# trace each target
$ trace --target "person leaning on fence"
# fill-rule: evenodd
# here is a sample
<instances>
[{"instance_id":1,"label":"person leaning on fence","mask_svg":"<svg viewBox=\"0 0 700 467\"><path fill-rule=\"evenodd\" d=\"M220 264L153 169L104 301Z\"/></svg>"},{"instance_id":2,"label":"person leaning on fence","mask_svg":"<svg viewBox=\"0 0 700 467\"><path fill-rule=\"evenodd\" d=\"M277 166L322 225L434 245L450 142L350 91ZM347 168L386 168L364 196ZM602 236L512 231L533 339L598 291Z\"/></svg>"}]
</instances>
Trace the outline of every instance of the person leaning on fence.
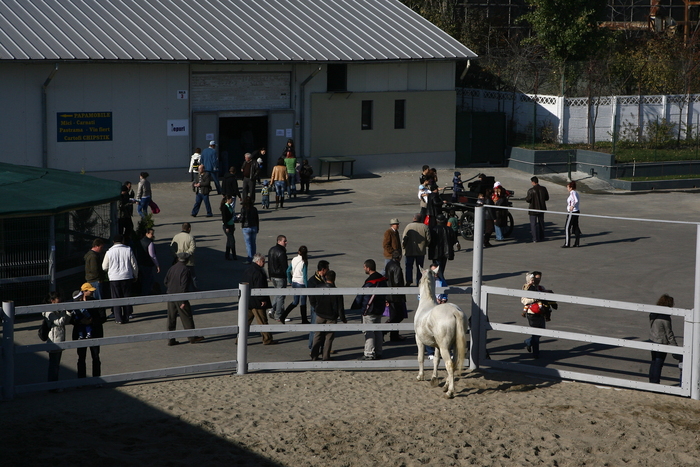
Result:
<instances>
[{"instance_id":1,"label":"person leaning on fence","mask_svg":"<svg viewBox=\"0 0 700 467\"><path fill-rule=\"evenodd\" d=\"M336 324L339 319L344 323L348 323L344 311L344 301L342 295L322 295L317 297L316 306L316 324ZM332 360L331 356L334 337L334 332L330 331L321 331L315 333L313 340L311 351L311 360L318 360L319 353L322 351L324 361ZM325 275L326 283L321 286L327 288L335 288L336 273L330 269Z\"/></svg>"},{"instance_id":2,"label":"person leaning on fence","mask_svg":"<svg viewBox=\"0 0 700 467\"><path fill-rule=\"evenodd\" d=\"M71 314L65 310L55 310L57 311L45 312L42 313L43 319L47 320L49 327L49 333L47 343L59 343L65 341L65 325L69 324L71 320ZM49 350L48 382L59 380L59 371L63 349ZM56 304L62 301L60 294L56 292L52 292L46 302ZM62 392L62 389L54 389L50 392Z\"/></svg>"},{"instance_id":3,"label":"person leaning on fence","mask_svg":"<svg viewBox=\"0 0 700 467\"><path fill-rule=\"evenodd\" d=\"M551 309L557 309L556 302L533 298L523 297L520 302L524 305L522 315L528 319L529 327L546 329L546 321L551 321ZM542 273L538 271L534 271L526 274L526 283L522 286L523 290L553 293L549 290L540 285ZM524 341L527 351L533 354L533 358L538 359L540 355L539 343L540 339L540 335L533 335Z\"/></svg>"},{"instance_id":4,"label":"person leaning on fence","mask_svg":"<svg viewBox=\"0 0 700 467\"><path fill-rule=\"evenodd\" d=\"M74 316L73 323L72 339L76 340L80 339L80 333L84 325L90 325L90 338L96 339L104 337L103 325L106 321L106 313L104 308L100 307L98 308L87 308L80 310L81 314L79 319L77 312ZM73 300L86 302L95 300L94 294L94 289L88 282L82 285L80 290L73 293ZM89 348L92 361L92 377L101 377L100 346L91 346ZM88 348L82 347L77 349L78 360L77 363L77 378L84 378L87 376L86 367L86 358Z\"/></svg>"},{"instance_id":5,"label":"person leaning on fence","mask_svg":"<svg viewBox=\"0 0 700 467\"><path fill-rule=\"evenodd\" d=\"M265 256L260 253L255 253L252 259L252 263L244 270L243 275L242 282L247 282L251 289L264 289L268 288L267 279L264 268L265 262ZM259 325L267 325L268 321L265 309L271 307L271 301L269 296L249 296L247 320L249 326L255 319ZM267 332L261 332L263 345L269 345L278 344L273 339L271 333Z\"/></svg>"},{"instance_id":6,"label":"person leaning on fence","mask_svg":"<svg viewBox=\"0 0 700 467\"><path fill-rule=\"evenodd\" d=\"M171 266L166 275L164 282L167 294L172 294L185 293L189 291L193 288L193 283L191 270L185 265L190 256L186 253L177 253L178 262ZM192 315L192 309L188 300L180 300L178 301L168 301L167 306L167 331L176 331L177 317L179 315L184 329L195 329L195 326ZM201 336L192 336L188 338L190 343L195 344L205 339ZM168 342L168 347L180 344L175 338L170 338Z\"/></svg>"},{"instance_id":7,"label":"person leaning on fence","mask_svg":"<svg viewBox=\"0 0 700 467\"><path fill-rule=\"evenodd\" d=\"M650 340L657 344L678 346L672 329L671 316L669 315L657 313L649 313L650 331ZM651 350L651 363L649 373L649 383L660 384L662 370L667 353ZM664 293L657 302L657 306L674 307L674 298ZM679 354L673 354L673 358L682 363L683 357Z\"/></svg>"},{"instance_id":8,"label":"person leaning on fence","mask_svg":"<svg viewBox=\"0 0 700 467\"><path fill-rule=\"evenodd\" d=\"M385 293L375 292L371 294L358 294L352 304L351 309L360 309L362 313L362 324L379 324L383 315L386 300ZM382 331L369 330L364 332L365 341L364 354L359 360L379 360L382 356L382 347L383 335ZM363 284L363 288L379 288L383 289L387 287L387 279L376 271L376 264L374 260L368 259L363 263L364 272L369 276Z\"/></svg>"}]
</instances>

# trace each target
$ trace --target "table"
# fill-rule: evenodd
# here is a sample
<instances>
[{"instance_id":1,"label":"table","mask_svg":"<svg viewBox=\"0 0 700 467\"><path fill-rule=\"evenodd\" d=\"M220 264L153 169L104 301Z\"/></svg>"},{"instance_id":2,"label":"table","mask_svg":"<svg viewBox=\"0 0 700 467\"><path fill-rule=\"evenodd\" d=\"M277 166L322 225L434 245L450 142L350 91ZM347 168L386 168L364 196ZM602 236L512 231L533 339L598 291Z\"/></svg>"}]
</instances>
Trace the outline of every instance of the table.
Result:
<instances>
[{"instance_id":1,"label":"table","mask_svg":"<svg viewBox=\"0 0 700 467\"><path fill-rule=\"evenodd\" d=\"M344 164L349 161L350 167L351 172L349 177L352 178L354 171L354 165L355 159L350 157L344 156L330 156L328 157L319 157L321 164L320 173L322 174L324 161L328 166L328 170L327 179L330 180L330 175L331 167L333 163L341 163L341 175L345 174L344 173Z\"/></svg>"}]
</instances>

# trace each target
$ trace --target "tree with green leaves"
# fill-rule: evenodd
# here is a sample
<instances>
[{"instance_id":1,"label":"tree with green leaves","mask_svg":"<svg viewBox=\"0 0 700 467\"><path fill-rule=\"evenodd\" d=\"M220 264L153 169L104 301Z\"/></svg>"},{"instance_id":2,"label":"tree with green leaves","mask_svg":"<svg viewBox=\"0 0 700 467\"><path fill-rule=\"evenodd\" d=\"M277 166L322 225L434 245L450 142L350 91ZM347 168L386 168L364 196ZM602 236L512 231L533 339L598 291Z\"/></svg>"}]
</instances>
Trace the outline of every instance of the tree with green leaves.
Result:
<instances>
[{"instance_id":1,"label":"tree with green leaves","mask_svg":"<svg viewBox=\"0 0 700 467\"><path fill-rule=\"evenodd\" d=\"M564 75L566 63L570 61L585 60L599 50L603 46L606 36L605 31L598 26L598 22L605 10L607 0L528 0L529 4L533 7L533 11L523 16L523 20L529 22L536 36L529 40L538 42L546 51L549 59L555 62L559 66L561 73L562 92L563 94Z\"/></svg>"}]
</instances>

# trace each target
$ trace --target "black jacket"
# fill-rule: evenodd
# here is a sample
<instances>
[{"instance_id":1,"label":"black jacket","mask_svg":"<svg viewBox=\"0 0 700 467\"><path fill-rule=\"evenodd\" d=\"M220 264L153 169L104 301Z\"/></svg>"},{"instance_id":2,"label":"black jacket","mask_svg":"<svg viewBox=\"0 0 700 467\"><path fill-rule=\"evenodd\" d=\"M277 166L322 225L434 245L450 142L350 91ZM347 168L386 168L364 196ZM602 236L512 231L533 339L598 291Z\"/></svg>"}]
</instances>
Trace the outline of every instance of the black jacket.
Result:
<instances>
[{"instance_id":1,"label":"black jacket","mask_svg":"<svg viewBox=\"0 0 700 467\"><path fill-rule=\"evenodd\" d=\"M318 296L314 296L316 299L315 312L317 317L330 320L340 320L344 322L346 321L344 310L344 301L342 295L322 295ZM317 287L334 288L336 286L326 283Z\"/></svg>"},{"instance_id":2,"label":"black jacket","mask_svg":"<svg viewBox=\"0 0 700 467\"><path fill-rule=\"evenodd\" d=\"M383 313L385 308L386 296L382 293L374 293L374 295L357 295L350 309L362 309L362 315L368 315L381 316ZM373 272L364 283L363 288L387 288L387 279L378 272Z\"/></svg>"},{"instance_id":3,"label":"black jacket","mask_svg":"<svg viewBox=\"0 0 700 467\"><path fill-rule=\"evenodd\" d=\"M92 322L88 323L92 326L92 332L91 334L92 338L100 338L104 337L103 325L106 321L106 313L104 308L92 308L88 310ZM75 322L75 317L73 317L71 321L74 326L72 332L72 340L79 340L79 323ZM92 298L88 298L88 301L95 300Z\"/></svg>"},{"instance_id":4,"label":"black jacket","mask_svg":"<svg viewBox=\"0 0 700 467\"><path fill-rule=\"evenodd\" d=\"M454 250L453 246L457 241L455 231L445 225L437 225L431 229L431 240L428 251L429 255L428 254L429 259L433 260L446 257L450 260L454 260Z\"/></svg>"},{"instance_id":5,"label":"black jacket","mask_svg":"<svg viewBox=\"0 0 700 467\"><path fill-rule=\"evenodd\" d=\"M251 289L256 288L268 288L267 279L264 269L255 263L251 263L249 267L243 272L242 282L246 282L250 285ZM251 296L248 305L248 309L259 309L263 308L263 302L265 302L265 306L269 307L271 303L269 296Z\"/></svg>"},{"instance_id":6,"label":"black jacket","mask_svg":"<svg viewBox=\"0 0 700 467\"><path fill-rule=\"evenodd\" d=\"M401 263L395 260L391 260L386 266L385 271L385 275L387 279L387 287L405 287L404 275L400 264ZM406 296L402 294L398 295L387 295L386 300L388 302L406 302Z\"/></svg>"},{"instance_id":7,"label":"black jacket","mask_svg":"<svg viewBox=\"0 0 700 467\"><path fill-rule=\"evenodd\" d=\"M240 198L241 196L238 186L236 176L229 172L224 176L222 184L223 195L230 195L236 198Z\"/></svg>"},{"instance_id":8,"label":"black jacket","mask_svg":"<svg viewBox=\"0 0 700 467\"><path fill-rule=\"evenodd\" d=\"M286 249L282 246L277 244L271 248L268 253L268 270L270 278L286 278L286 271L288 267L288 262Z\"/></svg>"},{"instance_id":9,"label":"black jacket","mask_svg":"<svg viewBox=\"0 0 700 467\"><path fill-rule=\"evenodd\" d=\"M322 287L326 285L325 279L319 275L318 270L314 275L314 276L307 280L307 288L311 288ZM311 306L315 308L317 305L317 301L319 297L314 295L308 295L308 300Z\"/></svg>"},{"instance_id":10,"label":"black jacket","mask_svg":"<svg viewBox=\"0 0 700 467\"><path fill-rule=\"evenodd\" d=\"M166 287L166 293L169 294L186 293L193 286L191 269L187 267L183 261L178 261L174 264L173 264L167 272L164 280L164 284Z\"/></svg>"},{"instance_id":11,"label":"black jacket","mask_svg":"<svg viewBox=\"0 0 700 467\"><path fill-rule=\"evenodd\" d=\"M529 203L529 208L539 210L547 210L546 203L549 199L548 192L546 188L538 184L534 185L528 190L525 201ZM529 212L529 215L537 215L542 213L533 212Z\"/></svg>"},{"instance_id":12,"label":"black jacket","mask_svg":"<svg viewBox=\"0 0 700 467\"><path fill-rule=\"evenodd\" d=\"M257 209L253 206L247 209L243 208L240 213L240 222L242 228L246 228L259 227L259 217Z\"/></svg>"}]
</instances>

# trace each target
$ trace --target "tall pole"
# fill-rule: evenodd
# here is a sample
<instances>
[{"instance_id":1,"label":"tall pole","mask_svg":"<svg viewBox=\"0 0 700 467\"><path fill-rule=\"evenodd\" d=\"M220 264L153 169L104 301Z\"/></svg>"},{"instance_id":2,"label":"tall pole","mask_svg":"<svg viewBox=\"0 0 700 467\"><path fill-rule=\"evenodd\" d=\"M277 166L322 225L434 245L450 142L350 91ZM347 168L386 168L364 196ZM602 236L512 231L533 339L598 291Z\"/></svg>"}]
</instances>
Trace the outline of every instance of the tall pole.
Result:
<instances>
[{"instance_id":1,"label":"tall pole","mask_svg":"<svg viewBox=\"0 0 700 467\"><path fill-rule=\"evenodd\" d=\"M4 399L12 399L14 395L14 323L15 311L14 302L7 301L2 303L2 318L3 324L2 347L2 395Z\"/></svg>"},{"instance_id":2,"label":"tall pole","mask_svg":"<svg viewBox=\"0 0 700 467\"><path fill-rule=\"evenodd\" d=\"M477 206L474 210L473 257L472 286L472 302L471 317L470 340L471 344L470 349L470 370L478 369L479 363L480 349L485 346L485 343L481 342L480 338L482 334L480 330L482 325L486 325L486 320L481 305L481 291L483 260L484 230L484 206Z\"/></svg>"},{"instance_id":3,"label":"tall pole","mask_svg":"<svg viewBox=\"0 0 700 467\"><path fill-rule=\"evenodd\" d=\"M247 351L248 329L248 318L247 320L250 297L250 285L247 283L240 283L239 286L238 317L237 362L237 374L242 375L247 374Z\"/></svg>"},{"instance_id":4,"label":"tall pole","mask_svg":"<svg viewBox=\"0 0 700 467\"><path fill-rule=\"evenodd\" d=\"M696 227L696 255L695 266L694 289L694 298L692 324L692 360L691 365L684 365L684 371L691 370L691 399L700 400L700 223Z\"/></svg>"}]
</instances>

